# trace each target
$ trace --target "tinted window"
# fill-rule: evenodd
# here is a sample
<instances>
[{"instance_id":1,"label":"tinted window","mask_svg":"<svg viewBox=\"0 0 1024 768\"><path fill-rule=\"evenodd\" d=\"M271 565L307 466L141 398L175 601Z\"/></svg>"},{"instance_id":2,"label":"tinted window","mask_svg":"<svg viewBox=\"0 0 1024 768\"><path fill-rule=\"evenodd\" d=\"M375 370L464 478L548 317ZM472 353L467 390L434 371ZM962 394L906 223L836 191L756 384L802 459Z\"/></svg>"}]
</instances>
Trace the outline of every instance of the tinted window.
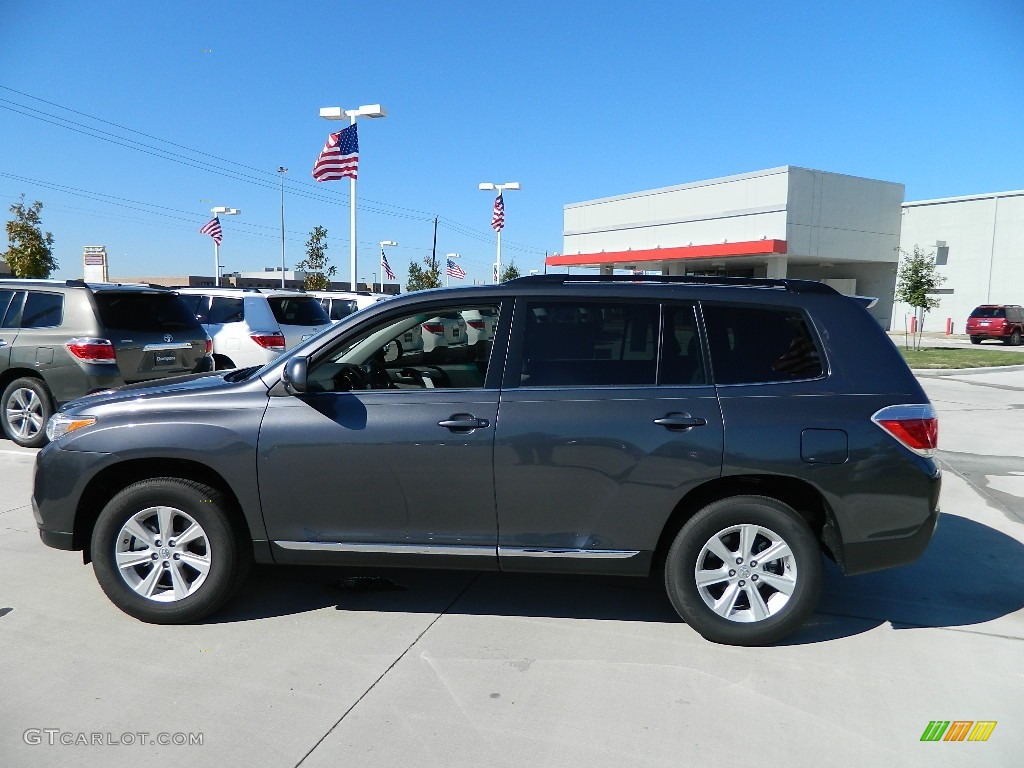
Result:
<instances>
[{"instance_id":1,"label":"tinted window","mask_svg":"<svg viewBox=\"0 0 1024 768\"><path fill-rule=\"evenodd\" d=\"M672 386L701 385L707 382L695 319L694 307L688 305L684 306L667 305L664 310L665 330L662 346L662 355L659 371L658 384Z\"/></svg>"},{"instance_id":2,"label":"tinted window","mask_svg":"<svg viewBox=\"0 0 1024 768\"><path fill-rule=\"evenodd\" d=\"M244 311L243 306L244 302L242 298L222 297L212 297L208 318L206 322L210 324L218 324L240 322L244 319Z\"/></svg>"},{"instance_id":3,"label":"tinted window","mask_svg":"<svg viewBox=\"0 0 1024 768\"><path fill-rule=\"evenodd\" d=\"M970 317L977 318L1006 318L1006 307L988 306L979 306L971 313Z\"/></svg>"},{"instance_id":4,"label":"tinted window","mask_svg":"<svg viewBox=\"0 0 1024 768\"><path fill-rule=\"evenodd\" d=\"M24 303L25 295L25 291L15 291L6 312L2 317L2 327L10 328L17 327L21 314L21 309Z\"/></svg>"},{"instance_id":5,"label":"tinted window","mask_svg":"<svg viewBox=\"0 0 1024 768\"><path fill-rule=\"evenodd\" d=\"M191 314L193 314L200 323L206 323L209 313L209 298L205 296L188 294L181 294L181 300Z\"/></svg>"},{"instance_id":6,"label":"tinted window","mask_svg":"<svg viewBox=\"0 0 1024 768\"><path fill-rule=\"evenodd\" d=\"M63 295L59 294L30 291L27 296L20 324L22 328L35 328L56 327L61 324L63 312Z\"/></svg>"},{"instance_id":7,"label":"tinted window","mask_svg":"<svg viewBox=\"0 0 1024 768\"><path fill-rule=\"evenodd\" d=\"M276 320L281 324L307 326L325 325L330 322L329 318L321 305L314 297L308 296L298 297L270 297L268 302Z\"/></svg>"},{"instance_id":8,"label":"tinted window","mask_svg":"<svg viewBox=\"0 0 1024 768\"><path fill-rule=\"evenodd\" d=\"M525 386L609 386L652 385L656 383L658 319L659 305L600 302L530 302L526 309L521 383Z\"/></svg>"},{"instance_id":9,"label":"tinted window","mask_svg":"<svg viewBox=\"0 0 1024 768\"><path fill-rule=\"evenodd\" d=\"M357 311L358 308L356 300L352 300L335 298L334 299L326 298L321 300L321 304L326 310L329 306L329 318L332 320L339 320Z\"/></svg>"},{"instance_id":10,"label":"tinted window","mask_svg":"<svg viewBox=\"0 0 1024 768\"><path fill-rule=\"evenodd\" d=\"M781 381L812 378L822 375L821 358L805 320L799 312L792 310L708 304L703 307L715 381L720 384L731 384Z\"/></svg>"},{"instance_id":11,"label":"tinted window","mask_svg":"<svg viewBox=\"0 0 1024 768\"><path fill-rule=\"evenodd\" d=\"M184 303L178 295L169 293L132 293L117 291L99 291L94 294L102 325L106 328L128 331L147 331L158 332L191 329L199 330L200 326L195 316Z\"/></svg>"},{"instance_id":12,"label":"tinted window","mask_svg":"<svg viewBox=\"0 0 1024 768\"><path fill-rule=\"evenodd\" d=\"M14 290L0 290L0 326L2 326L2 322L5 317L8 308L14 295Z\"/></svg>"}]
</instances>

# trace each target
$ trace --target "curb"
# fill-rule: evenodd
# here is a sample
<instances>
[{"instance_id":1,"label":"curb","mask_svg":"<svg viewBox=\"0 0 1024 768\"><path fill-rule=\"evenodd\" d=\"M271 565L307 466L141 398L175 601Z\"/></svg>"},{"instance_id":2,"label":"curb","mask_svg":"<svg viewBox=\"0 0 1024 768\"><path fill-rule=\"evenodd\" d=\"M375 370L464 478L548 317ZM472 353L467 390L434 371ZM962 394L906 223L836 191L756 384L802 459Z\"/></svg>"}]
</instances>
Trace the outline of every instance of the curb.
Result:
<instances>
[{"instance_id":1,"label":"curb","mask_svg":"<svg viewBox=\"0 0 1024 768\"><path fill-rule=\"evenodd\" d=\"M1024 371L1024 364L1018 364L1006 366L994 366L978 368L930 369L910 369L915 376L946 376L958 374L969 374L1000 373L1007 372Z\"/></svg>"}]
</instances>

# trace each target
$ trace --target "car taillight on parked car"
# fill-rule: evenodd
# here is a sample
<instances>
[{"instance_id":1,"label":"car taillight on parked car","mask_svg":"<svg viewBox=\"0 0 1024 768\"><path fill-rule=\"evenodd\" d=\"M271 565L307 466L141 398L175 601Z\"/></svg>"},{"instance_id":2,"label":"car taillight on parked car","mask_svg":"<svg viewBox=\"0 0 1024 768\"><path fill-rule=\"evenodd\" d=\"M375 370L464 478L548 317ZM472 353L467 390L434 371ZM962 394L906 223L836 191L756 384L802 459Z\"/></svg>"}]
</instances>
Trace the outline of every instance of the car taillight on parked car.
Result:
<instances>
[{"instance_id":1,"label":"car taillight on parked car","mask_svg":"<svg viewBox=\"0 0 1024 768\"><path fill-rule=\"evenodd\" d=\"M208 337L205 342L205 355L208 356L212 354L213 350L213 343L212 339Z\"/></svg>"},{"instance_id":2,"label":"car taillight on parked car","mask_svg":"<svg viewBox=\"0 0 1024 768\"><path fill-rule=\"evenodd\" d=\"M482 320L470 320L466 322L468 326L481 331L485 330L485 322Z\"/></svg>"},{"instance_id":3,"label":"car taillight on parked car","mask_svg":"<svg viewBox=\"0 0 1024 768\"><path fill-rule=\"evenodd\" d=\"M108 339L94 338L72 338L66 342L66 347L78 359L86 362L102 364L116 364L116 353L112 344Z\"/></svg>"},{"instance_id":4,"label":"car taillight on parked car","mask_svg":"<svg viewBox=\"0 0 1024 768\"><path fill-rule=\"evenodd\" d=\"M439 334L444 334L444 328L443 324L437 323L423 323L422 326L423 330L430 333Z\"/></svg>"},{"instance_id":5,"label":"car taillight on parked car","mask_svg":"<svg viewBox=\"0 0 1024 768\"><path fill-rule=\"evenodd\" d=\"M282 332L275 332L271 333L251 333L250 336L259 346L268 349L280 351L284 351L286 346L285 338Z\"/></svg>"},{"instance_id":6,"label":"car taillight on parked car","mask_svg":"<svg viewBox=\"0 0 1024 768\"><path fill-rule=\"evenodd\" d=\"M932 456L938 442L938 421L933 407L929 404L890 405L876 412L871 420L909 449L922 456Z\"/></svg>"}]
</instances>

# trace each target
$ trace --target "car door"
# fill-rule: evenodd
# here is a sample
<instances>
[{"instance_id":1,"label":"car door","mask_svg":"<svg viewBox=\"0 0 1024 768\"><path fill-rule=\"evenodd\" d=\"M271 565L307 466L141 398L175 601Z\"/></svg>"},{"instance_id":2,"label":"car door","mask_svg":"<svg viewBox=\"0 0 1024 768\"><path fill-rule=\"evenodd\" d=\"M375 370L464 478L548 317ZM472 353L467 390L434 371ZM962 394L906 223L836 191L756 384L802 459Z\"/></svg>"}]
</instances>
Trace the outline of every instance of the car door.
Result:
<instances>
[{"instance_id":1,"label":"car door","mask_svg":"<svg viewBox=\"0 0 1024 768\"><path fill-rule=\"evenodd\" d=\"M519 300L516 307L516 325L505 375L495 442L495 480L499 527L499 561L502 571L573 570L613 573L645 573L667 518L688 490L720 475L723 445L722 415L702 350L694 306L688 302L661 307L657 302L587 299Z\"/></svg>"},{"instance_id":2,"label":"car door","mask_svg":"<svg viewBox=\"0 0 1024 768\"><path fill-rule=\"evenodd\" d=\"M400 358L398 344L387 344L443 309L456 312L466 307L443 307L419 311L398 311L361 325L309 358L308 392L290 395L279 386L272 394L260 431L258 479L265 520L277 560L284 562L317 560L367 563L383 556L390 563L463 565L496 569L496 527L492 457L500 371L488 372L488 359L440 358L419 366L417 358Z\"/></svg>"},{"instance_id":3,"label":"car door","mask_svg":"<svg viewBox=\"0 0 1024 768\"><path fill-rule=\"evenodd\" d=\"M15 321L20 309L20 305L23 300L23 292L18 292L8 289L0 289L0 373L9 367L12 347L18 334L18 329Z\"/></svg>"}]
</instances>

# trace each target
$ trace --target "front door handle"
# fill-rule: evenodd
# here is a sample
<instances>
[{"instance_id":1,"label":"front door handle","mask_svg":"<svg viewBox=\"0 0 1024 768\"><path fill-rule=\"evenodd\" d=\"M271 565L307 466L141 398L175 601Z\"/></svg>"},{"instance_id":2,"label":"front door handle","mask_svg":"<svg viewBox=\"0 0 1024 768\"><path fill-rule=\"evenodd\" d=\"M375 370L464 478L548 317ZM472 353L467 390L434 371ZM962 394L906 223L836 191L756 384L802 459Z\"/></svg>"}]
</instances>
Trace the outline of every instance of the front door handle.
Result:
<instances>
[{"instance_id":1,"label":"front door handle","mask_svg":"<svg viewBox=\"0 0 1024 768\"><path fill-rule=\"evenodd\" d=\"M706 419L698 417L693 417L686 413L670 413L665 416L654 420L654 424L664 427L672 431L684 431L694 427L707 425Z\"/></svg>"},{"instance_id":2,"label":"front door handle","mask_svg":"<svg viewBox=\"0 0 1024 768\"><path fill-rule=\"evenodd\" d=\"M439 426L446 428L455 432L471 432L479 428L485 428L489 426L489 421L485 419L479 419L470 414L460 413L458 414L453 414L449 419L438 422Z\"/></svg>"}]
</instances>

